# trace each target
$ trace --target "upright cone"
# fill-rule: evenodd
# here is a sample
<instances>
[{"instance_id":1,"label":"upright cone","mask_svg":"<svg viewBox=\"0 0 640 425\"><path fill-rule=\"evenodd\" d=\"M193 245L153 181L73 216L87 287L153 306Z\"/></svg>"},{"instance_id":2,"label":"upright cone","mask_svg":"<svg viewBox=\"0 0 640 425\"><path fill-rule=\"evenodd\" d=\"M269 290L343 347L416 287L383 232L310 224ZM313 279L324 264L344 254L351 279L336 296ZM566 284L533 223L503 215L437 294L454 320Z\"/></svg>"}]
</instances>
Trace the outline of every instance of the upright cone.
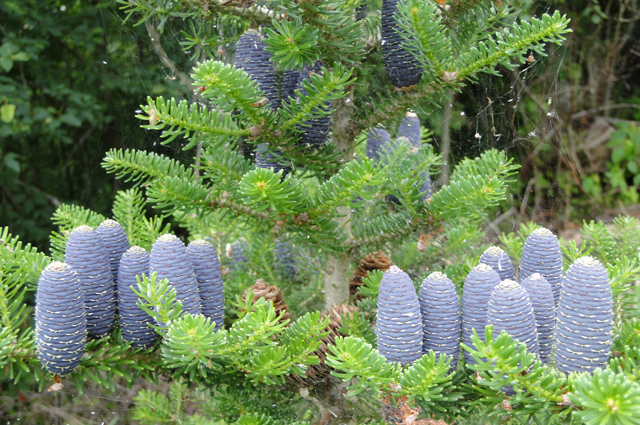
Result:
<instances>
[{"instance_id":1,"label":"upright cone","mask_svg":"<svg viewBox=\"0 0 640 425\"><path fill-rule=\"evenodd\" d=\"M514 270L510 257L500 248L495 246L491 246L484 251L480 258L480 263L486 264L492 267L498 274L501 280L512 279L514 278Z\"/></svg>"},{"instance_id":2,"label":"upright cone","mask_svg":"<svg viewBox=\"0 0 640 425\"><path fill-rule=\"evenodd\" d=\"M489 301L492 291L500 282L499 276L492 267L485 264L480 263L466 277L463 289L462 302L462 342L467 346L472 347L471 337L475 328L479 337L484 341L484 333L487 322L487 314ZM475 363L473 359L469 353L465 351L464 355L466 363L471 364Z\"/></svg>"},{"instance_id":3,"label":"upright cone","mask_svg":"<svg viewBox=\"0 0 640 425\"><path fill-rule=\"evenodd\" d=\"M550 362L551 353L553 345L555 329L555 314L554 301L551 287L544 277L538 273L535 273L520 283L529 296L533 307L536 319L540 360L546 364Z\"/></svg>"},{"instance_id":4,"label":"upright cone","mask_svg":"<svg viewBox=\"0 0 640 425\"><path fill-rule=\"evenodd\" d=\"M540 273L548 282L552 288L555 304L557 307L563 276L563 259L559 243L555 235L549 230L545 228L538 228L532 232L526 240L522 252L520 266L519 280L522 281L535 273Z\"/></svg>"},{"instance_id":5,"label":"upright cone","mask_svg":"<svg viewBox=\"0 0 640 425\"><path fill-rule=\"evenodd\" d=\"M187 248L190 258L193 263L201 301L201 310L203 315L210 318L216 325L217 330L222 328L224 324L224 296L222 276L218 255L212 245L201 238L190 243Z\"/></svg>"},{"instance_id":6,"label":"upright cone","mask_svg":"<svg viewBox=\"0 0 640 425\"><path fill-rule=\"evenodd\" d=\"M86 329L87 323L84 302L84 295L78 276L68 264L57 262L51 262L43 271L40 277L36 293L36 300L35 329L37 356L47 371L60 375L65 375L71 372L79 364L86 345Z\"/></svg>"},{"instance_id":7,"label":"upright cone","mask_svg":"<svg viewBox=\"0 0 640 425\"><path fill-rule=\"evenodd\" d=\"M143 275L149 275L150 254L138 245L130 248L123 254L119 264L118 281L118 306L119 322L124 340L131 342L134 348L147 348L153 345L158 338L157 332L150 326L154 322L150 315L140 308L138 304L143 299L133 292L132 287L138 289L138 279L142 279Z\"/></svg>"},{"instance_id":8,"label":"upright cone","mask_svg":"<svg viewBox=\"0 0 640 425\"><path fill-rule=\"evenodd\" d=\"M102 241L97 232L90 227L83 225L71 232L66 244L65 261L78 275L81 287L84 292L84 300L87 316L87 330L89 338L101 338L107 335L115 325L116 313L116 297L109 257Z\"/></svg>"},{"instance_id":9,"label":"upright cone","mask_svg":"<svg viewBox=\"0 0 640 425\"><path fill-rule=\"evenodd\" d=\"M176 291L177 300L182 302L184 313L197 314L201 314L201 305L197 282L192 262L187 253L186 248L181 240L175 236L170 234L166 234L159 237L153 244L150 257L150 273L156 272L158 280L168 279L169 283Z\"/></svg>"},{"instance_id":10,"label":"upright cone","mask_svg":"<svg viewBox=\"0 0 640 425\"><path fill-rule=\"evenodd\" d=\"M118 272L120 260L125 251L127 251L130 247L129 240L123 227L116 221L109 219L101 223L96 229L96 231L102 240L110 261L110 267L113 276L114 284L117 287Z\"/></svg>"},{"instance_id":11,"label":"upright cone","mask_svg":"<svg viewBox=\"0 0 640 425\"><path fill-rule=\"evenodd\" d=\"M411 364L422 356L422 345L423 333L419 302L411 278L397 266L391 266L384 275L381 281L379 291L376 330L378 349L379 353L385 357L388 362L398 362L404 365Z\"/></svg>"},{"instance_id":12,"label":"upright cone","mask_svg":"<svg viewBox=\"0 0 640 425\"><path fill-rule=\"evenodd\" d=\"M458 361L461 333L461 321L458 297L453 283L444 273L436 272L429 275L422 283L419 294L419 299L422 318L423 332L423 353L433 350L438 357L442 354L452 356L451 369L455 369Z\"/></svg>"},{"instance_id":13,"label":"upright cone","mask_svg":"<svg viewBox=\"0 0 640 425\"><path fill-rule=\"evenodd\" d=\"M591 373L597 368L606 368L611 347L613 319L612 295L607 271L600 262L589 256L585 256L577 259L568 269L563 284L557 311L557 319L555 340L556 344L555 362L557 369L565 373L576 372L586 372Z\"/></svg>"}]
</instances>

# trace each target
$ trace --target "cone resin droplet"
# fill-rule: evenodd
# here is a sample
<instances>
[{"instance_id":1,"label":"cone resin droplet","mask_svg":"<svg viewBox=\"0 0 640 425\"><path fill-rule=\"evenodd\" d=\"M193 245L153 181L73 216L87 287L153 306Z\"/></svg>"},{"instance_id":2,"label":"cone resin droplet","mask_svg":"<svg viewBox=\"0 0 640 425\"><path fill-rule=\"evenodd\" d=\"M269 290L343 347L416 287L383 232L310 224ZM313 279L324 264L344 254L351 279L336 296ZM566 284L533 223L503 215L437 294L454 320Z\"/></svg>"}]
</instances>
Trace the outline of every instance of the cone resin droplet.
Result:
<instances>
[{"instance_id":1,"label":"cone resin droplet","mask_svg":"<svg viewBox=\"0 0 640 425\"><path fill-rule=\"evenodd\" d=\"M107 335L114 326L116 317L116 296L110 264L110 260L99 234L90 227L83 225L73 230L67 239L65 257L65 261L78 275L81 287L84 292L84 299L87 316L87 330L89 338L101 338Z\"/></svg>"},{"instance_id":2,"label":"cone resin droplet","mask_svg":"<svg viewBox=\"0 0 640 425\"><path fill-rule=\"evenodd\" d=\"M462 297L462 342L469 347L473 347L471 340L473 333L473 329L475 329L480 339L484 342L484 334L487 323L487 314L489 301L492 291L500 282L499 276L493 268L485 264L481 263L469 272L465 280ZM470 364L476 364L469 353L465 351L464 353L465 361Z\"/></svg>"},{"instance_id":3,"label":"cone resin droplet","mask_svg":"<svg viewBox=\"0 0 640 425\"><path fill-rule=\"evenodd\" d=\"M521 285L528 294L533 307L536 319L540 359L543 363L548 364L550 359L554 339L555 327L555 314L554 301L551 287L544 277L538 273L535 273L521 282Z\"/></svg>"},{"instance_id":4,"label":"cone resin droplet","mask_svg":"<svg viewBox=\"0 0 640 425\"><path fill-rule=\"evenodd\" d=\"M403 42L403 38L398 32L400 29L394 16L397 12L397 6L398 0L383 0L382 6L381 27L382 46L385 66L387 74L395 87L401 88L415 85L419 82L422 75L422 71L413 55L402 46Z\"/></svg>"},{"instance_id":5,"label":"cone resin droplet","mask_svg":"<svg viewBox=\"0 0 640 425\"><path fill-rule=\"evenodd\" d=\"M190 257L193 263L201 301L201 311L204 316L210 318L216 325L216 330L221 329L224 324L224 296L222 276L218 255L212 245L201 238L190 243L187 248Z\"/></svg>"},{"instance_id":6,"label":"cone resin droplet","mask_svg":"<svg viewBox=\"0 0 640 425\"><path fill-rule=\"evenodd\" d=\"M84 303L84 293L80 286L80 281L77 275L69 265L61 262L52 262L43 271L39 279L36 295L35 322L35 329L37 356L47 371L60 375L65 375L71 372L79 364L85 349L86 341L86 313Z\"/></svg>"},{"instance_id":7,"label":"cone resin droplet","mask_svg":"<svg viewBox=\"0 0 640 425\"><path fill-rule=\"evenodd\" d=\"M377 343L379 353L386 358L388 362L398 362L404 365L411 364L422 356L422 341L423 337L422 320L418 298L413 284L410 277L406 273L396 266L391 266L385 273L380 283L376 327Z\"/></svg>"},{"instance_id":8,"label":"cone resin droplet","mask_svg":"<svg viewBox=\"0 0 640 425\"><path fill-rule=\"evenodd\" d=\"M452 357L451 370L455 369L458 361L461 333L461 322L459 300L453 283L444 273L436 272L429 275L422 283L419 294L419 298L423 329L423 353L433 350L437 356L444 354Z\"/></svg>"},{"instance_id":9,"label":"cone resin droplet","mask_svg":"<svg viewBox=\"0 0 640 425\"><path fill-rule=\"evenodd\" d=\"M557 310L557 317L555 341L556 347L555 357L556 367L564 373L577 372L587 372L591 373L597 368L603 368L607 366L611 347L613 320L613 312L612 297L609 278L606 270L600 262L591 257L586 256L577 259L569 268L563 283Z\"/></svg>"},{"instance_id":10,"label":"cone resin droplet","mask_svg":"<svg viewBox=\"0 0 640 425\"><path fill-rule=\"evenodd\" d=\"M148 348L154 344L158 338L158 333L149 325L154 324L153 318L137 305L143 299L134 293L131 287L138 289L137 279L142 280L142 275L149 275L149 269L150 255L146 250L138 246L134 246L127 250L123 255L120 261L119 269L118 292L118 306L119 322L124 340L131 342L134 348Z\"/></svg>"},{"instance_id":11,"label":"cone resin droplet","mask_svg":"<svg viewBox=\"0 0 640 425\"><path fill-rule=\"evenodd\" d=\"M559 243L555 235L549 230L545 228L538 228L532 232L526 240L523 247L520 264L519 281L522 281L535 273L540 273L548 282L552 288L555 304L557 307L563 276L563 259Z\"/></svg>"},{"instance_id":12,"label":"cone resin droplet","mask_svg":"<svg viewBox=\"0 0 640 425\"><path fill-rule=\"evenodd\" d=\"M487 248L480 258L480 263L486 264L492 267L498 274L501 280L512 279L514 278L514 269L510 258L501 248L494 246Z\"/></svg>"},{"instance_id":13,"label":"cone resin droplet","mask_svg":"<svg viewBox=\"0 0 640 425\"><path fill-rule=\"evenodd\" d=\"M150 273L156 272L158 280L168 279L169 283L176 291L176 296L177 300L182 302L184 313L197 314L201 314L201 305L197 282L193 266L185 247L182 241L175 236L170 234L166 234L159 237L153 244L150 257Z\"/></svg>"},{"instance_id":14,"label":"cone resin droplet","mask_svg":"<svg viewBox=\"0 0 640 425\"><path fill-rule=\"evenodd\" d=\"M96 228L96 232L100 235L110 260L110 266L112 273L115 287L117 287L118 272L120 259L126 250L130 248L129 240L123 227L116 221L109 219L103 222Z\"/></svg>"}]
</instances>

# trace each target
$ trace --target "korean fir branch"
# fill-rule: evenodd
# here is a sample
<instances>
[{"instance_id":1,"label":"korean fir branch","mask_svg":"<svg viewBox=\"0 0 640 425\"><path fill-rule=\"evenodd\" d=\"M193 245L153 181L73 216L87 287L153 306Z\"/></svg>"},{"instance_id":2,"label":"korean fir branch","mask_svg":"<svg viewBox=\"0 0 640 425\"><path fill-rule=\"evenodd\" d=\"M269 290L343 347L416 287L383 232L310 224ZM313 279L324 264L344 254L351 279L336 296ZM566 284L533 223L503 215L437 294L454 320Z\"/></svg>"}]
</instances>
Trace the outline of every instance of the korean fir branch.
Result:
<instances>
[{"instance_id":1,"label":"korean fir branch","mask_svg":"<svg viewBox=\"0 0 640 425\"><path fill-rule=\"evenodd\" d=\"M449 185L443 187L433 195L428 207L432 214L437 217L441 216L449 218L466 215L467 217L479 219L486 214L486 209L497 205L505 196L507 186L519 166L512 164L512 160L507 158L504 152L492 150L475 159L463 162L455 169Z\"/></svg>"},{"instance_id":2,"label":"korean fir branch","mask_svg":"<svg viewBox=\"0 0 640 425\"><path fill-rule=\"evenodd\" d=\"M432 79L444 75L444 65L452 56L453 50L451 40L447 34L447 27L442 24L442 14L438 5L429 1L410 0L398 2L398 13L396 17L399 27L398 33L404 40L403 45L418 61L425 70L430 74Z\"/></svg>"},{"instance_id":3,"label":"korean fir branch","mask_svg":"<svg viewBox=\"0 0 640 425\"><path fill-rule=\"evenodd\" d=\"M239 184L239 194L244 197L243 202L256 211L265 211L270 210L274 213L288 214L301 213L306 212L309 207L309 203L308 196L304 194L300 184L289 174L282 180L282 170L275 174L272 168L257 168L244 175Z\"/></svg>"},{"instance_id":4,"label":"korean fir branch","mask_svg":"<svg viewBox=\"0 0 640 425\"><path fill-rule=\"evenodd\" d=\"M296 90L297 100L283 103L280 113L280 119L277 128L283 132L290 129L296 125L312 118L316 118L331 114L331 109L326 109L324 105L328 102L345 97L348 93L345 89L351 82L351 71L337 64L329 70L322 66L322 75L311 74L310 81L303 81L302 85L306 92L304 95L300 90Z\"/></svg>"},{"instance_id":5,"label":"korean fir branch","mask_svg":"<svg viewBox=\"0 0 640 425\"><path fill-rule=\"evenodd\" d=\"M520 403L524 406L517 412L524 414L529 414L544 409L550 409L563 401L562 395L566 381L565 376L537 360L535 354L526 352L526 345L519 342L503 331L498 337L494 339L493 326L488 324L485 329L485 343L479 338L475 329L471 340L473 348L461 343L462 348L470 353L476 363L467 365L473 370L477 371L477 385L473 385L483 396L480 403L488 403L492 407L503 400L505 396L501 393L501 389L507 385L512 385L515 395L509 397L512 405ZM492 391L488 391L481 389L485 387Z\"/></svg>"},{"instance_id":6,"label":"korean fir branch","mask_svg":"<svg viewBox=\"0 0 640 425\"><path fill-rule=\"evenodd\" d=\"M252 131L248 128L242 130L229 114L204 107L200 107L195 103L189 104L185 99L178 103L174 97L167 101L162 97L154 99L148 96L147 105L140 105L146 115L140 114L135 118L148 121L149 125L141 125L142 128L157 130L162 130L163 144L168 144L178 137L181 136L190 141L183 149L189 149L197 145L199 141L206 137L218 143L231 142L242 136L249 136Z\"/></svg>"},{"instance_id":7,"label":"korean fir branch","mask_svg":"<svg viewBox=\"0 0 640 425\"><path fill-rule=\"evenodd\" d=\"M237 68L233 65L211 60L207 60L194 67L192 77L195 84L201 87L201 96L208 100L217 108L228 113L234 110L241 111L251 125L259 125L268 113L264 102L260 102L264 96L254 80L243 70Z\"/></svg>"},{"instance_id":8,"label":"korean fir branch","mask_svg":"<svg viewBox=\"0 0 640 425\"><path fill-rule=\"evenodd\" d=\"M317 45L319 37L319 29L313 28L299 20L293 22L272 20L273 28L266 28L265 32L267 36L265 43L268 47L264 49L273 54L273 61L279 65L283 70L296 70L300 69L306 65L312 65L319 57L317 49Z\"/></svg>"},{"instance_id":9,"label":"korean fir branch","mask_svg":"<svg viewBox=\"0 0 640 425\"><path fill-rule=\"evenodd\" d=\"M113 149L108 151L101 165L109 173L115 174L117 179L124 179L125 182L133 182L135 186L143 186L155 178L176 177L186 180L192 180L194 175L192 169L186 167L178 161L169 158L163 155L145 151Z\"/></svg>"},{"instance_id":10,"label":"korean fir branch","mask_svg":"<svg viewBox=\"0 0 640 425\"><path fill-rule=\"evenodd\" d=\"M459 59L454 62L450 71L457 73L455 77L459 80L470 78L474 80L476 73L483 72L495 75L500 75L495 69L496 65L500 64L511 70L515 69L515 65L511 62L514 58L520 65L526 61L527 52L531 51L540 56L546 56L544 49L546 43L554 43L559 45L565 40L563 35L572 31L567 28L570 20L557 11L551 16L545 13L540 19L532 17L530 22L522 21L500 31L495 34L495 39L490 39L471 47L466 51L460 53Z\"/></svg>"},{"instance_id":11,"label":"korean fir branch","mask_svg":"<svg viewBox=\"0 0 640 425\"><path fill-rule=\"evenodd\" d=\"M313 192L312 207L324 211L331 210L340 205L345 205L349 203L354 196L361 196L365 199L369 199L376 194L371 191L371 187L375 187L382 182L382 167L375 164L367 158L356 160L350 162L330 179L326 181Z\"/></svg>"}]
</instances>

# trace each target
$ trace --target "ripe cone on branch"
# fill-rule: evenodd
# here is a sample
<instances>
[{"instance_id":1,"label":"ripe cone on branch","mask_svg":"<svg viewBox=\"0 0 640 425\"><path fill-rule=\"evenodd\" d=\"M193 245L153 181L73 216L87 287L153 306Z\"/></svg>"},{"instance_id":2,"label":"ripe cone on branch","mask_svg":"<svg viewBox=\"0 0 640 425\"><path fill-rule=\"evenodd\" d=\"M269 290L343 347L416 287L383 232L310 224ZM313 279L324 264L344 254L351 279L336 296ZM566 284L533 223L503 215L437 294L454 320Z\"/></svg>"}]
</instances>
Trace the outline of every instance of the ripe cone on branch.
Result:
<instances>
[{"instance_id":1,"label":"ripe cone on branch","mask_svg":"<svg viewBox=\"0 0 640 425\"><path fill-rule=\"evenodd\" d=\"M364 298L359 293L358 288L363 285L363 279L367 277L368 273L374 270L386 271L394 264L386 254L381 251L378 251L367 255L361 259L359 265L356 270L353 277L349 280L350 297L354 297L356 300Z\"/></svg>"},{"instance_id":2,"label":"ripe cone on branch","mask_svg":"<svg viewBox=\"0 0 640 425\"><path fill-rule=\"evenodd\" d=\"M564 277L562 252L557 238L549 229L543 228L538 228L531 233L527 238L523 247L521 258L520 267L519 280L522 281L535 273L541 274L548 282L552 288L556 308L558 304L562 283Z\"/></svg>"},{"instance_id":3,"label":"ripe cone on branch","mask_svg":"<svg viewBox=\"0 0 640 425\"><path fill-rule=\"evenodd\" d=\"M501 280L512 279L514 278L514 269L511 261L508 255L500 248L495 246L491 246L480 256L480 263L486 264L492 267L498 274Z\"/></svg>"},{"instance_id":4,"label":"ripe cone on branch","mask_svg":"<svg viewBox=\"0 0 640 425\"><path fill-rule=\"evenodd\" d=\"M121 256L130 248L130 244L124 228L116 221L109 219L102 222L96 229L96 231L102 240L110 260L110 266L113 276L114 286L117 287L118 272Z\"/></svg>"},{"instance_id":5,"label":"ripe cone on branch","mask_svg":"<svg viewBox=\"0 0 640 425\"><path fill-rule=\"evenodd\" d=\"M242 298L244 302L249 291L255 293L253 298L254 302L261 298L265 299L272 302L278 316L282 315L280 318L280 323L291 318L288 312L288 308L285 303L284 297L279 288L274 285L270 285L262 279L257 279L254 285L253 285L243 293Z\"/></svg>"}]
</instances>

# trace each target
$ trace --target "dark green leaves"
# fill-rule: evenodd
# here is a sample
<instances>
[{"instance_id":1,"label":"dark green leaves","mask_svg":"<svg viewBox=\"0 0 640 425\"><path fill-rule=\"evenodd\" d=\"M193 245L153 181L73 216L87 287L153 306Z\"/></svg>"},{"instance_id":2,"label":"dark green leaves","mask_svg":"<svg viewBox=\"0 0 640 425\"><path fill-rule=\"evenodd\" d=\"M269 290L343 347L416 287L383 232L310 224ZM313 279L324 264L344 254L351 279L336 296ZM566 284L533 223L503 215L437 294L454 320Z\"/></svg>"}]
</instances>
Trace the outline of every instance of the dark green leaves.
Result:
<instances>
[{"instance_id":1,"label":"dark green leaves","mask_svg":"<svg viewBox=\"0 0 640 425\"><path fill-rule=\"evenodd\" d=\"M280 67L286 70L295 70L301 68L305 65L313 64L319 58L317 50L317 44L319 32L316 28L309 27L301 22L293 22L273 20L274 30L268 27L265 31L268 36L264 41L268 46L265 50L273 54L272 60Z\"/></svg>"}]
</instances>

